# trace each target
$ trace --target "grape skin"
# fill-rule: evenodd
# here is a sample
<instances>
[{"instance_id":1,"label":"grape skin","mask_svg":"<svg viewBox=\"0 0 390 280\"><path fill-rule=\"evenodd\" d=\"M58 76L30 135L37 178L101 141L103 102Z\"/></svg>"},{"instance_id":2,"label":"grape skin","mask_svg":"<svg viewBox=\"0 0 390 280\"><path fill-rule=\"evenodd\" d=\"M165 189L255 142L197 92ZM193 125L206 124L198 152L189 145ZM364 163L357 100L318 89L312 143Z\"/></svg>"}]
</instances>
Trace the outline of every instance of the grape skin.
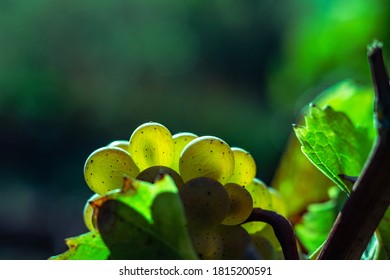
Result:
<instances>
[{"instance_id":1,"label":"grape skin","mask_svg":"<svg viewBox=\"0 0 390 280\"><path fill-rule=\"evenodd\" d=\"M95 224L93 221L93 215L94 209L90 203L92 201L99 198L101 196L97 194L93 194L87 201L84 207L83 212L83 216L84 222L88 230L93 231L95 228Z\"/></svg>"},{"instance_id":2,"label":"grape skin","mask_svg":"<svg viewBox=\"0 0 390 280\"><path fill-rule=\"evenodd\" d=\"M231 149L233 153L235 163L234 167L233 174L230 179L229 182L235 183L242 186L247 186L252 182L256 175L257 170L256 169L256 165L255 161L249 152L241 148L236 147L232 147Z\"/></svg>"},{"instance_id":3,"label":"grape skin","mask_svg":"<svg viewBox=\"0 0 390 280\"><path fill-rule=\"evenodd\" d=\"M224 187L217 181L204 177L198 177L191 180L182 185L179 191L179 194L185 210L187 220L189 227L203 228L220 224L226 216L230 207L230 199Z\"/></svg>"},{"instance_id":4,"label":"grape skin","mask_svg":"<svg viewBox=\"0 0 390 280\"><path fill-rule=\"evenodd\" d=\"M234 156L228 144L219 138L211 136L203 136L195 139L186 145L181 154L179 165L180 174L185 182L191 179L199 177L208 177L218 181L223 184L227 183L233 173L234 165Z\"/></svg>"},{"instance_id":5,"label":"grape skin","mask_svg":"<svg viewBox=\"0 0 390 280\"><path fill-rule=\"evenodd\" d=\"M223 245L221 237L215 228L205 228L203 229L191 229L189 232L192 243L195 251L200 259L207 260L212 260L221 259L223 251Z\"/></svg>"},{"instance_id":6,"label":"grape skin","mask_svg":"<svg viewBox=\"0 0 390 280\"><path fill-rule=\"evenodd\" d=\"M172 169L179 173L180 171L179 167L180 157L181 154L186 145L193 140L198 137L198 136L192 133L186 132L181 132L183 133L178 133L172 136L174 143L174 156L173 158Z\"/></svg>"},{"instance_id":7,"label":"grape skin","mask_svg":"<svg viewBox=\"0 0 390 280\"><path fill-rule=\"evenodd\" d=\"M93 152L87 159L84 166L84 177L87 184L91 189L93 191L98 194L103 194L111 190L121 188L123 183L123 178L127 176L135 178L138 175L139 171L133 160L127 152L120 148L114 147L103 147Z\"/></svg>"},{"instance_id":8,"label":"grape skin","mask_svg":"<svg viewBox=\"0 0 390 280\"><path fill-rule=\"evenodd\" d=\"M130 138L129 142L130 142L128 151L138 167L142 171L151 166L159 165L171 167L173 159L174 147L174 143L170 131L164 126L155 122L150 122L142 125L135 129Z\"/></svg>"},{"instance_id":9,"label":"grape skin","mask_svg":"<svg viewBox=\"0 0 390 280\"><path fill-rule=\"evenodd\" d=\"M139 173L136 179L148 182L153 183L164 174L168 174L174 181L177 187L180 188L184 183L180 175L174 170L168 167L164 166L153 166L146 169Z\"/></svg>"},{"instance_id":10,"label":"grape skin","mask_svg":"<svg viewBox=\"0 0 390 280\"><path fill-rule=\"evenodd\" d=\"M229 195L231 203L230 202L230 207L229 211L227 215L221 224L228 225L236 225L241 223L245 221L250 215L253 208L253 203L252 198L249 192L245 189L239 185L234 183L229 183L224 185L225 189Z\"/></svg>"}]
</instances>

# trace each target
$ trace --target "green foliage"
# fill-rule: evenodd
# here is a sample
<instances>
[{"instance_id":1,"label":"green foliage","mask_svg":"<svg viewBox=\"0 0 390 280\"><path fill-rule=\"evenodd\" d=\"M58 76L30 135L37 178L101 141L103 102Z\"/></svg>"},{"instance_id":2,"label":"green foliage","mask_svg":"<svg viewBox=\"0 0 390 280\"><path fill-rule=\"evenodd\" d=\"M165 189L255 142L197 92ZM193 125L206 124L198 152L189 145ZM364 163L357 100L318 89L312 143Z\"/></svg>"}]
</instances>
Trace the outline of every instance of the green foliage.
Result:
<instances>
[{"instance_id":1,"label":"green foliage","mask_svg":"<svg viewBox=\"0 0 390 280\"><path fill-rule=\"evenodd\" d=\"M274 188L278 189L284 198L289 200L287 207L287 216L292 217L298 215L305 210L309 204L320 202L329 199L328 189L335 184L327 177L322 175L318 168L310 162L306 156L300 150L301 144L294 135L289 141L273 180L271 184ZM364 162L363 158L366 158L370 152L377 135L374 123L373 106L374 108L374 93L371 87L363 87L350 80L345 80L329 88L316 97L312 102L319 107L331 106L335 111L342 112L349 118L353 125L354 134L360 135L364 135L361 143L359 143L360 164L363 166ZM308 106L303 109L302 115L310 115L310 107ZM304 118L300 117L297 121L298 126L304 126Z\"/></svg>"},{"instance_id":2,"label":"green foliage","mask_svg":"<svg viewBox=\"0 0 390 280\"><path fill-rule=\"evenodd\" d=\"M349 80L334 86L314 101L324 107L322 109L314 105L310 105L308 113L304 116L305 126L295 126L294 129L297 137L302 145L301 149L310 161L330 179L343 191L348 194L351 190L352 184L347 177L358 177L369 155L377 136L373 111L373 94L371 90L355 86ZM302 222L295 226L297 235L310 254L315 252L325 240L346 197L338 192L333 192L328 201L307 205L307 212L303 216ZM361 259L388 259L390 239L389 209L381 222L376 233L372 238Z\"/></svg>"},{"instance_id":3,"label":"green foliage","mask_svg":"<svg viewBox=\"0 0 390 280\"><path fill-rule=\"evenodd\" d=\"M94 231L81 236L67 239L69 250L53 259L143 259L196 259L185 225L185 219L183 209L173 180L169 176L165 176L154 184L130 179L126 180L121 191L110 193L97 199L92 202L97 220L98 232Z\"/></svg>"},{"instance_id":4,"label":"green foliage","mask_svg":"<svg viewBox=\"0 0 390 280\"><path fill-rule=\"evenodd\" d=\"M308 255L311 255L321 246L328 236L329 232L332 227L337 215L343 204L346 198L345 193L340 191L337 187L334 187L329 190L330 199L328 201L310 204L307 208L307 212L303 214L301 222L294 227L298 238L308 252Z\"/></svg>"},{"instance_id":5,"label":"green foliage","mask_svg":"<svg viewBox=\"0 0 390 280\"><path fill-rule=\"evenodd\" d=\"M342 112L336 112L329 106L321 109L312 104L309 111L309 114L305 116L306 127L295 126L294 129L297 136L302 145L302 151L312 162L316 166L337 185L346 193L350 193L351 187L342 179L342 175L355 176L359 175L367 158L367 154L362 154L362 151L366 150L367 136L356 130L353 124L347 116Z\"/></svg>"},{"instance_id":6,"label":"green foliage","mask_svg":"<svg viewBox=\"0 0 390 280\"><path fill-rule=\"evenodd\" d=\"M79 236L66 239L66 243L69 248L67 251L59 255L49 258L52 260L102 260L107 259L110 253L107 247L98 232L92 231L85 234L79 235Z\"/></svg>"}]
</instances>

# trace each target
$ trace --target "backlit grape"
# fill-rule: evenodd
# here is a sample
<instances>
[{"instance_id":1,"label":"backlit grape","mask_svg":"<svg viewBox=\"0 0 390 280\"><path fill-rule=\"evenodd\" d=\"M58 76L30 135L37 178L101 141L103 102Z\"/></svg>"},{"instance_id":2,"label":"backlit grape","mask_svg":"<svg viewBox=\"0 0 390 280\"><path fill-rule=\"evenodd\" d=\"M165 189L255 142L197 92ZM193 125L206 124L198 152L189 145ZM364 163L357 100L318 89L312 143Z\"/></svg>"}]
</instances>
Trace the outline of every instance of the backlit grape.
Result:
<instances>
[{"instance_id":1,"label":"backlit grape","mask_svg":"<svg viewBox=\"0 0 390 280\"><path fill-rule=\"evenodd\" d=\"M234 167L233 174L229 180L229 182L235 183L242 186L247 186L252 182L256 175L256 164L253 158L250 153L241 148L233 147L231 149L233 153L235 163Z\"/></svg>"},{"instance_id":2,"label":"backlit grape","mask_svg":"<svg viewBox=\"0 0 390 280\"><path fill-rule=\"evenodd\" d=\"M157 165L171 167L174 154L174 143L170 131L164 126L158 123L153 122L149 122L138 127L132 134L130 138L129 152L134 161L138 166L140 171L142 171L149 167Z\"/></svg>"},{"instance_id":3,"label":"backlit grape","mask_svg":"<svg viewBox=\"0 0 390 280\"><path fill-rule=\"evenodd\" d=\"M212 136L202 136L191 141L184 149L180 157L179 170L180 168L180 174L185 182L193 178L200 177L207 177L218 181L224 184L229 180L233 173L234 165L234 158L233 153L227 143L220 139Z\"/></svg>"},{"instance_id":4,"label":"backlit grape","mask_svg":"<svg viewBox=\"0 0 390 280\"><path fill-rule=\"evenodd\" d=\"M87 228L91 231L95 229L95 224L93 221L93 214L94 210L90 202L100 197L100 195L96 194L94 194L88 199L84 207L83 214L84 222Z\"/></svg>"},{"instance_id":5,"label":"backlit grape","mask_svg":"<svg viewBox=\"0 0 390 280\"><path fill-rule=\"evenodd\" d=\"M272 204L272 210L278 213L283 216L286 216L287 214L287 210L286 203L282 196L281 195L277 190L273 188L270 188L268 189L271 196Z\"/></svg>"},{"instance_id":6,"label":"backlit grape","mask_svg":"<svg viewBox=\"0 0 390 280\"><path fill-rule=\"evenodd\" d=\"M167 174L173 179L177 187L179 188L183 185L183 181L181 177L177 172L172 169L168 167L162 166L153 166L146 169L139 173L136 179L148 182L153 183L162 176L162 175Z\"/></svg>"},{"instance_id":7,"label":"backlit grape","mask_svg":"<svg viewBox=\"0 0 390 280\"><path fill-rule=\"evenodd\" d=\"M272 200L271 195L269 191L269 189L262 181L257 178L255 178L249 185L244 188L251 194L253 201L253 207L261 208L264 209L268 210L272 210Z\"/></svg>"},{"instance_id":8,"label":"backlit grape","mask_svg":"<svg viewBox=\"0 0 390 280\"><path fill-rule=\"evenodd\" d=\"M191 227L206 227L220 224L227 214L230 206L230 198L222 184L217 181L204 177L198 177L187 182L180 188L179 192L186 214L188 225Z\"/></svg>"},{"instance_id":9,"label":"backlit grape","mask_svg":"<svg viewBox=\"0 0 390 280\"><path fill-rule=\"evenodd\" d=\"M120 148L114 147L103 147L93 152L86 160L84 168L84 177L87 184L91 189L93 191L98 194L103 194L111 190L121 188L124 176L135 177L139 174L139 169L135 164L129 153Z\"/></svg>"},{"instance_id":10,"label":"backlit grape","mask_svg":"<svg viewBox=\"0 0 390 280\"><path fill-rule=\"evenodd\" d=\"M174 148L174 154L172 168L177 172L179 172L179 166L180 156L182 152L182 151L189 142L198 137L198 136L192 133L186 132L181 132L183 133L178 133L174 135L173 134Z\"/></svg>"},{"instance_id":11,"label":"backlit grape","mask_svg":"<svg viewBox=\"0 0 390 280\"><path fill-rule=\"evenodd\" d=\"M221 237L215 228L209 228L205 229L193 229L189 232L192 243L195 251L200 259L207 260L213 260L220 259L222 255L223 250L223 246Z\"/></svg>"},{"instance_id":12,"label":"backlit grape","mask_svg":"<svg viewBox=\"0 0 390 280\"><path fill-rule=\"evenodd\" d=\"M117 140L112 142L107 146L112 147L117 147L122 149L128 152L129 142L128 140Z\"/></svg>"},{"instance_id":13,"label":"backlit grape","mask_svg":"<svg viewBox=\"0 0 390 280\"><path fill-rule=\"evenodd\" d=\"M227 215L221 224L230 225L235 225L239 224L243 222L248 218L251 213L253 206L252 198L249 192L241 186L237 184L233 183L229 183L224 186L230 198L230 206L229 211Z\"/></svg>"}]
</instances>

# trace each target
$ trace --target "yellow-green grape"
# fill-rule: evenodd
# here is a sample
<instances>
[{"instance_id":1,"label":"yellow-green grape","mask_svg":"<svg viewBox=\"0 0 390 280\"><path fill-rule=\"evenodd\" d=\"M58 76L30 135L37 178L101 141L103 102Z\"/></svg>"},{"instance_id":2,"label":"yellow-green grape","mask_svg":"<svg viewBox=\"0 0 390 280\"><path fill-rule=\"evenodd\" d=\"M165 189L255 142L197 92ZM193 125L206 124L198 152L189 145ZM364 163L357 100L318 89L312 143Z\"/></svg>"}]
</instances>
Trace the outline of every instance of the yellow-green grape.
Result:
<instances>
[{"instance_id":1,"label":"yellow-green grape","mask_svg":"<svg viewBox=\"0 0 390 280\"><path fill-rule=\"evenodd\" d=\"M139 168L142 171L149 167L157 165L171 167L174 153L174 143L170 131L164 126L155 122L150 122L142 125L137 128L130 137L129 152L132 157Z\"/></svg>"},{"instance_id":2,"label":"yellow-green grape","mask_svg":"<svg viewBox=\"0 0 390 280\"><path fill-rule=\"evenodd\" d=\"M224 185L225 188L230 198L230 206L228 214L222 222L222 224L227 225L237 225L243 222L248 218L252 211L253 205L252 197L248 191L241 186L237 184L233 183L229 183Z\"/></svg>"},{"instance_id":3,"label":"yellow-green grape","mask_svg":"<svg viewBox=\"0 0 390 280\"><path fill-rule=\"evenodd\" d=\"M179 188L183 185L183 181L180 175L174 170L168 167L164 166L153 166L146 169L139 173L136 179L148 182L153 183L158 179L165 174L169 175L174 181L177 187Z\"/></svg>"},{"instance_id":4,"label":"yellow-green grape","mask_svg":"<svg viewBox=\"0 0 390 280\"><path fill-rule=\"evenodd\" d=\"M247 186L252 182L256 175L256 164L253 158L250 153L240 148L235 147L231 148L233 152L235 164L234 167L233 174L229 180L229 182L235 183L242 186Z\"/></svg>"},{"instance_id":5,"label":"yellow-green grape","mask_svg":"<svg viewBox=\"0 0 390 280\"><path fill-rule=\"evenodd\" d=\"M138 174L139 170L129 153L120 148L114 147L103 147L93 152L87 159L84 166L84 177L87 184L91 189L93 191L98 194L103 194L111 190L121 188L123 183L123 178L126 176L135 178Z\"/></svg>"},{"instance_id":6,"label":"yellow-green grape","mask_svg":"<svg viewBox=\"0 0 390 280\"><path fill-rule=\"evenodd\" d=\"M244 188L251 194L253 201L253 208L259 208L267 210L273 210L272 205L272 198L268 187L260 179L256 178L251 183ZM250 234L255 233L263 229L267 224L263 222L249 222L242 225Z\"/></svg>"},{"instance_id":7,"label":"yellow-green grape","mask_svg":"<svg viewBox=\"0 0 390 280\"><path fill-rule=\"evenodd\" d=\"M218 233L215 228L209 228L205 229L190 229L189 233L195 251L200 259L207 260L212 260L221 259L222 254L223 250L223 246L221 237Z\"/></svg>"},{"instance_id":8,"label":"yellow-green grape","mask_svg":"<svg viewBox=\"0 0 390 280\"><path fill-rule=\"evenodd\" d=\"M270 241L266 238L265 237L260 235L261 234L250 234L251 238L254 245L261 259L269 260L273 260L276 259L276 251L274 247Z\"/></svg>"},{"instance_id":9,"label":"yellow-green grape","mask_svg":"<svg viewBox=\"0 0 390 280\"><path fill-rule=\"evenodd\" d=\"M180 157L179 170L180 168L180 174L185 182L193 178L204 176L218 181L223 184L227 183L233 173L234 165L234 158L233 153L227 143L220 139L212 136L202 136L193 140L184 148Z\"/></svg>"},{"instance_id":10,"label":"yellow-green grape","mask_svg":"<svg viewBox=\"0 0 390 280\"><path fill-rule=\"evenodd\" d=\"M287 209L285 200L283 198L279 192L274 188L268 188L268 190L271 196L272 204L272 210L280 214L281 215L286 217L287 213Z\"/></svg>"},{"instance_id":11,"label":"yellow-green grape","mask_svg":"<svg viewBox=\"0 0 390 280\"><path fill-rule=\"evenodd\" d=\"M251 239L249 234L239 225L230 226L226 225L219 225L217 228L222 240L223 248L222 259L246 259L246 255L249 247L251 243Z\"/></svg>"},{"instance_id":12,"label":"yellow-green grape","mask_svg":"<svg viewBox=\"0 0 390 280\"><path fill-rule=\"evenodd\" d=\"M253 201L253 207L260 208L268 210L272 210L272 198L268 188L265 184L264 182L257 178L255 178L249 185L244 188L251 194Z\"/></svg>"},{"instance_id":13,"label":"yellow-green grape","mask_svg":"<svg viewBox=\"0 0 390 280\"><path fill-rule=\"evenodd\" d=\"M192 133L186 132L181 132L183 133L178 133L174 135L173 134L174 148L174 155L173 160L172 167L176 172L180 172L179 167L180 156L182 151L189 142L198 137L198 136Z\"/></svg>"},{"instance_id":14,"label":"yellow-green grape","mask_svg":"<svg viewBox=\"0 0 390 280\"><path fill-rule=\"evenodd\" d=\"M95 224L93 221L93 214L94 210L90 202L100 197L100 195L96 194L94 194L88 199L84 207L83 214L84 222L87 228L91 231L93 231L95 228Z\"/></svg>"},{"instance_id":15,"label":"yellow-green grape","mask_svg":"<svg viewBox=\"0 0 390 280\"><path fill-rule=\"evenodd\" d=\"M112 142L107 146L112 147L117 147L122 149L126 151L128 151L129 143L129 141L127 140L117 140Z\"/></svg>"},{"instance_id":16,"label":"yellow-green grape","mask_svg":"<svg viewBox=\"0 0 390 280\"><path fill-rule=\"evenodd\" d=\"M212 179L205 177L199 177L191 180L182 185L179 192L184 208L189 227L198 228L204 228L220 224L227 215L230 205L230 198L222 184Z\"/></svg>"},{"instance_id":17,"label":"yellow-green grape","mask_svg":"<svg viewBox=\"0 0 390 280\"><path fill-rule=\"evenodd\" d=\"M267 225L260 231L256 233L265 238L271 243L275 250L276 251L277 251L281 250L281 246L276 236L275 235L273 228L269 224L265 224Z\"/></svg>"}]
</instances>

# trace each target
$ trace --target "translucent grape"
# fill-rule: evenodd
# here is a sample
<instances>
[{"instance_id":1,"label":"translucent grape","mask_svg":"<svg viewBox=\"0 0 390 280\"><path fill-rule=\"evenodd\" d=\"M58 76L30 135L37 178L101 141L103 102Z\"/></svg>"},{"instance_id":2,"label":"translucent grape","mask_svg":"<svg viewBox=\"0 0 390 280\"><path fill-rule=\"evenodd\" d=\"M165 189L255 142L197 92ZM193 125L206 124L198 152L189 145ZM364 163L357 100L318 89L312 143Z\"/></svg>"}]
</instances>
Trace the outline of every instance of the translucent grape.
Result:
<instances>
[{"instance_id":1,"label":"translucent grape","mask_svg":"<svg viewBox=\"0 0 390 280\"><path fill-rule=\"evenodd\" d=\"M259 208L267 210L273 210L272 205L272 199L271 195L269 191L270 188L267 187L264 182L257 178L255 178L250 185L244 188L251 194L253 201L253 208ZM241 225L250 233L255 233L262 230L267 224L263 222L251 222Z\"/></svg>"},{"instance_id":2,"label":"translucent grape","mask_svg":"<svg viewBox=\"0 0 390 280\"><path fill-rule=\"evenodd\" d=\"M87 184L91 189L93 191L98 194L103 194L111 190L121 188L123 183L123 178L126 176L135 178L139 174L139 169L135 164L129 153L120 148L114 147L103 147L93 152L87 159L84 166L84 177Z\"/></svg>"},{"instance_id":3,"label":"translucent grape","mask_svg":"<svg viewBox=\"0 0 390 280\"><path fill-rule=\"evenodd\" d=\"M222 240L223 248L222 259L246 259L246 256L248 248L251 244L251 240L250 236L241 226L237 225L232 226L224 225L219 225L217 228Z\"/></svg>"},{"instance_id":4,"label":"translucent grape","mask_svg":"<svg viewBox=\"0 0 390 280\"><path fill-rule=\"evenodd\" d=\"M174 170L168 167L164 166L152 166L140 172L136 178L137 179L148 182L152 183L156 182L154 181L163 175L168 174L173 179L177 187L179 188L183 185L183 181L180 175Z\"/></svg>"},{"instance_id":5,"label":"translucent grape","mask_svg":"<svg viewBox=\"0 0 390 280\"><path fill-rule=\"evenodd\" d=\"M233 174L229 180L229 182L235 183L242 186L247 186L252 182L256 175L256 165L255 161L249 152L248 152L243 149L234 147L230 149L233 151L235 164L234 167Z\"/></svg>"},{"instance_id":6,"label":"translucent grape","mask_svg":"<svg viewBox=\"0 0 390 280\"><path fill-rule=\"evenodd\" d=\"M268 188L265 184L264 182L257 178L255 178L249 185L244 188L251 194L253 201L253 207L261 208L264 209L268 210L272 210L272 198Z\"/></svg>"},{"instance_id":7,"label":"translucent grape","mask_svg":"<svg viewBox=\"0 0 390 280\"><path fill-rule=\"evenodd\" d=\"M268 190L271 196L272 204L272 210L278 213L283 216L286 216L287 214L287 208L285 200L283 198L279 192L274 188L269 188Z\"/></svg>"},{"instance_id":8,"label":"translucent grape","mask_svg":"<svg viewBox=\"0 0 390 280\"><path fill-rule=\"evenodd\" d=\"M199 177L191 180L182 185L179 192L185 211L188 224L191 227L201 228L220 224L227 214L230 206L230 198L222 184L217 181L204 177Z\"/></svg>"},{"instance_id":9,"label":"translucent grape","mask_svg":"<svg viewBox=\"0 0 390 280\"><path fill-rule=\"evenodd\" d=\"M193 140L184 148L180 157L179 170L180 168L180 174L185 182L193 178L205 176L218 181L225 185L233 174L234 164L234 158L233 153L227 143L220 139L212 136L202 136Z\"/></svg>"},{"instance_id":10,"label":"translucent grape","mask_svg":"<svg viewBox=\"0 0 390 280\"><path fill-rule=\"evenodd\" d=\"M128 152L129 142L128 140L116 140L112 142L107 146L110 147L117 147L122 149Z\"/></svg>"},{"instance_id":11,"label":"translucent grape","mask_svg":"<svg viewBox=\"0 0 390 280\"><path fill-rule=\"evenodd\" d=\"M177 172L179 172L179 166L180 156L182 151L189 142L198 137L198 136L192 133L186 132L181 132L183 133L178 133L174 135L173 134L174 148L174 155L173 159L172 168Z\"/></svg>"},{"instance_id":12,"label":"translucent grape","mask_svg":"<svg viewBox=\"0 0 390 280\"><path fill-rule=\"evenodd\" d=\"M100 195L96 194L94 194L88 199L84 207L83 214L84 222L87 228L91 231L95 229L95 222L93 222L93 214L94 210L90 202L100 197Z\"/></svg>"},{"instance_id":13,"label":"translucent grape","mask_svg":"<svg viewBox=\"0 0 390 280\"><path fill-rule=\"evenodd\" d=\"M195 251L200 259L207 260L213 260L220 259L222 255L223 250L223 246L221 237L218 233L215 228L208 228L206 229L191 229L189 232L192 243Z\"/></svg>"},{"instance_id":14,"label":"translucent grape","mask_svg":"<svg viewBox=\"0 0 390 280\"><path fill-rule=\"evenodd\" d=\"M129 152L132 157L139 168L142 171L149 167L157 165L171 167L174 153L174 143L170 131L164 126L155 122L150 122L142 125L137 128L130 137Z\"/></svg>"},{"instance_id":15,"label":"translucent grape","mask_svg":"<svg viewBox=\"0 0 390 280\"><path fill-rule=\"evenodd\" d=\"M239 224L243 222L248 218L251 213L253 207L253 203L252 198L249 192L245 189L239 185L234 183L229 183L224 186L230 198L230 206L229 211L227 215L221 224L228 225L235 225Z\"/></svg>"}]
</instances>

